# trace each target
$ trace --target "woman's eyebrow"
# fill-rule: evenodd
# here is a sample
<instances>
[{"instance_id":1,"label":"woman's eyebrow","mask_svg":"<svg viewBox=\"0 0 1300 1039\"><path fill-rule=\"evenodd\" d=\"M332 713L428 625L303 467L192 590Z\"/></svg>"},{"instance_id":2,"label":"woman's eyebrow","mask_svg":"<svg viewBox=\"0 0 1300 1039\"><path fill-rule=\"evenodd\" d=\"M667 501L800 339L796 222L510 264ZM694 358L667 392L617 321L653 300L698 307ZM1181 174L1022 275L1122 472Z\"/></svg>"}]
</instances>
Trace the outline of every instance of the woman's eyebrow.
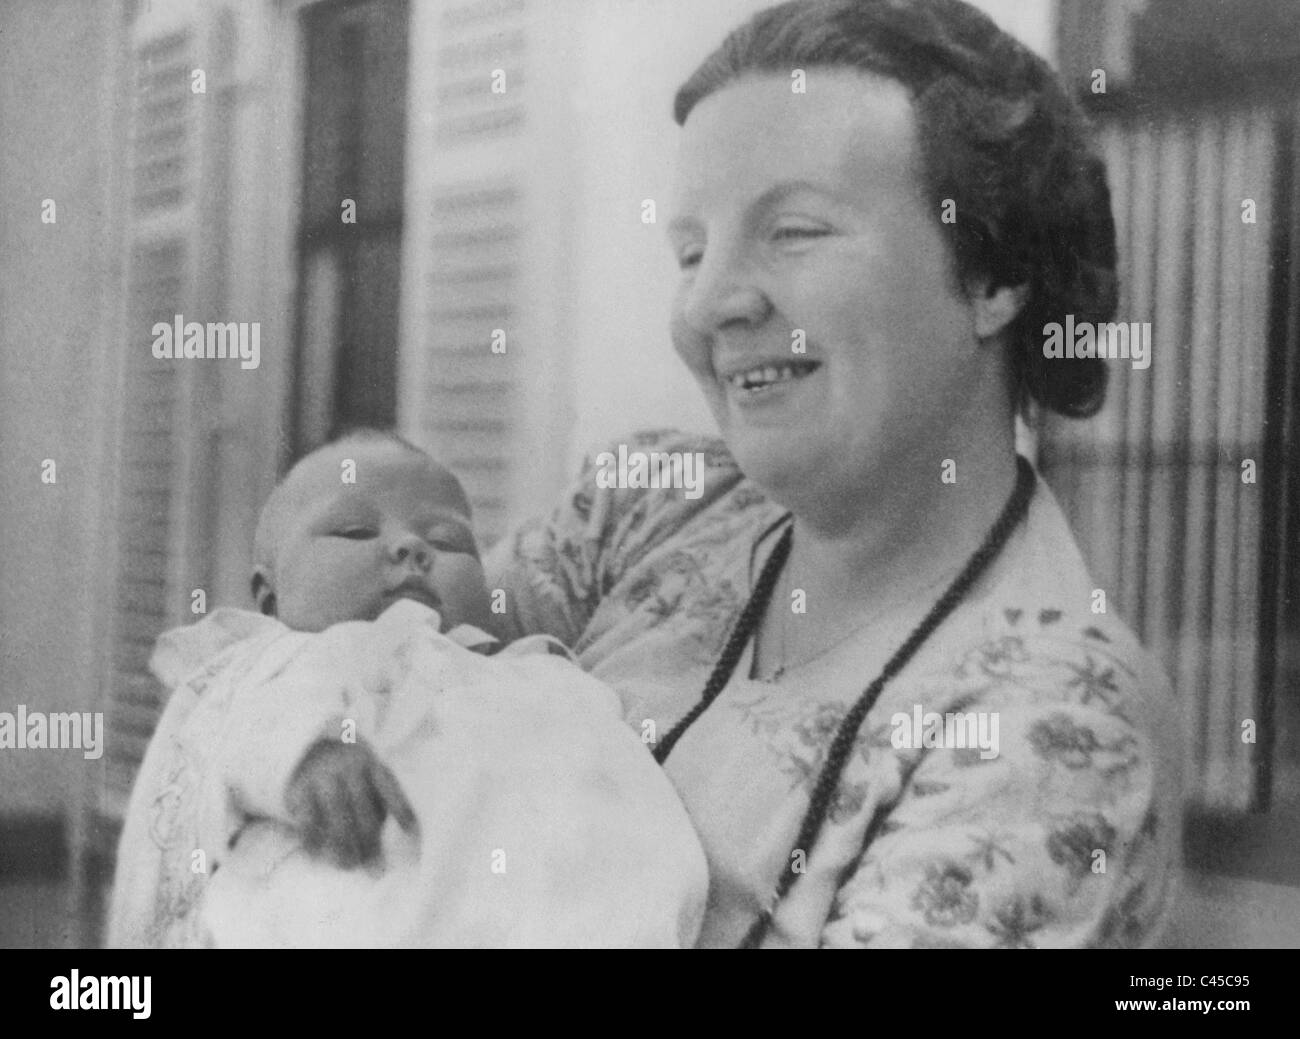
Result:
<instances>
[{"instance_id":1,"label":"woman's eyebrow","mask_svg":"<svg viewBox=\"0 0 1300 1039\"><path fill-rule=\"evenodd\" d=\"M835 204L842 204L839 194L829 186L805 179L797 179L780 182L765 190L746 207L752 209L770 208L783 202L792 196L803 193L815 194Z\"/></svg>"}]
</instances>

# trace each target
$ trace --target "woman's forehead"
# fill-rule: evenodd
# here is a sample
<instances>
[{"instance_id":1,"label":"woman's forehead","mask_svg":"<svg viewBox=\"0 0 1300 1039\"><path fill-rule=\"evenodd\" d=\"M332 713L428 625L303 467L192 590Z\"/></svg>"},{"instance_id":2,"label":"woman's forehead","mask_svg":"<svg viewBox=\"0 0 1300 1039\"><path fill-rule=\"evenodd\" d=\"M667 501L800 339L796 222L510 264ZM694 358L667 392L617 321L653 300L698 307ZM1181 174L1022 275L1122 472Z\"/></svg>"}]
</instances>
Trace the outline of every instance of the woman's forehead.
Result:
<instances>
[{"instance_id":1,"label":"woman's forehead","mask_svg":"<svg viewBox=\"0 0 1300 1039\"><path fill-rule=\"evenodd\" d=\"M673 213L688 218L694 210L720 200L736 204L759 197L781 183L804 184L852 202L881 182L914 180L916 145L915 117L908 90L895 80L850 69L815 68L806 70L806 94L793 91L791 78L777 73L747 74L702 99L687 119L682 131L673 199Z\"/></svg>"}]
</instances>

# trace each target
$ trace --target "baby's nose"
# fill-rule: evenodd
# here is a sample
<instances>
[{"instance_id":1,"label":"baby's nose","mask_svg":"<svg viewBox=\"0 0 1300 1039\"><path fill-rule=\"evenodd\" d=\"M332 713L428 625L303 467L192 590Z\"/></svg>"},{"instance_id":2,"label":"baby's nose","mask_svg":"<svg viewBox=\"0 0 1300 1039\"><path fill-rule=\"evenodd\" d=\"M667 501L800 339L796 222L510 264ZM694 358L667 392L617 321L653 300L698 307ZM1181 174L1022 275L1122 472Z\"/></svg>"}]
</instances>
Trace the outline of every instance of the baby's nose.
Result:
<instances>
[{"instance_id":1,"label":"baby's nose","mask_svg":"<svg viewBox=\"0 0 1300 1039\"><path fill-rule=\"evenodd\" d=\"M413 533L407 532L396 536L390 541L389 552L391 560L395 563L403 563L411 560L421 569L428 569L431 562L431 554L427 545L423 539Z\"/></svg>"}]
</instances>

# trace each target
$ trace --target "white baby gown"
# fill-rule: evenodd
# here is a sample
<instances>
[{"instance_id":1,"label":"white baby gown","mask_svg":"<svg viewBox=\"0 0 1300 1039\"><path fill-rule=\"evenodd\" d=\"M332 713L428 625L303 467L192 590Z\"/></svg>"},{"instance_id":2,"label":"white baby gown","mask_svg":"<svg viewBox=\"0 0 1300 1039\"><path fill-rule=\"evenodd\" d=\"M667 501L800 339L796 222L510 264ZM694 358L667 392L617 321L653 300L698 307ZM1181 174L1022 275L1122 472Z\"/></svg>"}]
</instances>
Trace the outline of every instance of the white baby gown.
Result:
<instances>
[{"instance_id":1,"label":"white baby gown","mask_svg":"<svg viewBox=\"0 0 1300 1039\"><path fill-rule=\"evenodd\" d=\"M123 842L124 862L141 857L141 835L172 849L171 862L155 870L161 889L177 889L165 874L185 868L185 840L158 841L160 806L172 816L172 833L193 833L205 851L206 873L179 879L193 897L140 907L187 920L176 938L175 919L144 923L164 943L248 947L689 947L698 933L709 886L706 859L683 806L649 749L623 721L615 692L532 637L487 657L465 647L483 634L467 627L442 636L434 610L403 600L372 622L348 622L316 635L283 631L271 638L260 622L239 621L261 631L199 670L201 693L184 718L154 740L205 758L197 796L177 796L176 760L147 762L139 782L166 788L136 792ZM388 820L379 865L346 871L304 851L283 810L284 780L314 738L349 732L348 725L392 769L415 811L419 832L409 835ZM160 675L191 655L175 641L198 626L177 631L157 655ZM127 896L113 900L124 944L132 928ZM176 802L192 801L197 824L177 823Z\"/></svg>"}]
</instances>

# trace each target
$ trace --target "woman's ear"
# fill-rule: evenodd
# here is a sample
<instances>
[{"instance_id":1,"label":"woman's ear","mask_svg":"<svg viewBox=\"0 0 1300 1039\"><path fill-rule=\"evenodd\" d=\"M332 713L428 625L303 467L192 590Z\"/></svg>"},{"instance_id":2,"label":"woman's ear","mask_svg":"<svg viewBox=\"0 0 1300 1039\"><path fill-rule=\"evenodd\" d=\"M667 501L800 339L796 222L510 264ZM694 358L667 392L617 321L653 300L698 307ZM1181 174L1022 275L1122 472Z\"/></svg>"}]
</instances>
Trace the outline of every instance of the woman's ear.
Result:
<instances>
[{"instance_id":1,"label":"woman's ear","mask_svg":"<svg viewBox=\"0 0 1300 1039\"><path fill-rule=\"evenodd\" d=\"M1000 285L992 288L987 280L973 284L969 296L974 310L976 335L982 340L998 335L1022 312L1028 297L1029 285Z\"/></svg>"},{"instance_id":2,"label":"woman's ear","mask_svg":"<svg viewBox=\"0 0 1300 1039\"><path fill-rule=\"evenodd\" d=\"M259 564L254 570L251 587L252 595L257 609L260 613L272 617L276 616L276 598L270 582L269 568Z\"/></svg>"}]
</instances>

